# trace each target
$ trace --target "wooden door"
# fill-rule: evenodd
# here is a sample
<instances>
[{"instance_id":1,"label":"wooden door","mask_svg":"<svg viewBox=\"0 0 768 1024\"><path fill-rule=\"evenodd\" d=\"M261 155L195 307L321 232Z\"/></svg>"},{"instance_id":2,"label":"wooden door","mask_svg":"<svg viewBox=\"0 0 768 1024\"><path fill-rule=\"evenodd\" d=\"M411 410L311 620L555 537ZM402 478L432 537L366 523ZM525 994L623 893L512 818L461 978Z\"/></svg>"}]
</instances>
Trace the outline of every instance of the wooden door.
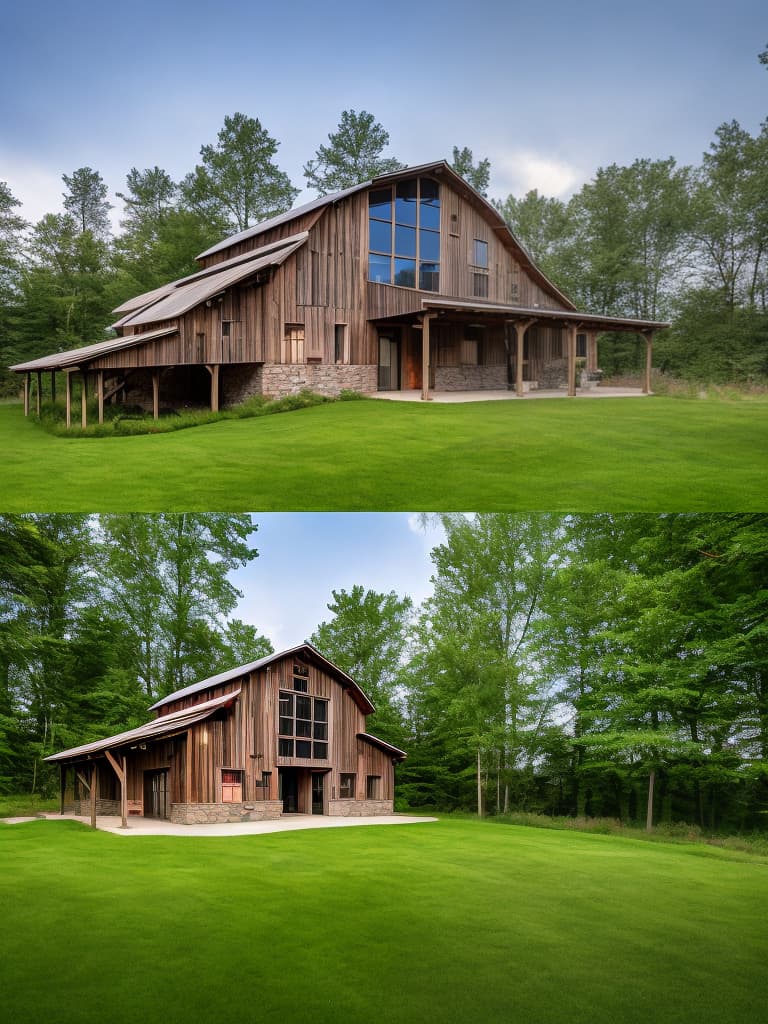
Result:
<instances>
[{"instance_id":1,"label":"wooden door","mask_svg":"<svg viewBox=\"0 0 768 1024\"><path fill-rule=\"evenodd\" d=\"M144 816L165 819L169 817L170 804L168 796L168 769L144 771Z\"/></svg>"},{"instance_id":2,"label":"wooden door","mask_svg":"<svg viewBox=\"0 0 768 1024\"><path fill-rule=\"evenodd\" d=\"M400 348L399 341L391 334L379 335L378 344L379 351L378 360L378 390L400 390Z\"/></svg>"},{"instance_id":3,"label":"wooden door","mask_svg":"<svg viewBox=\"0 0 768 1024\"><path fill-rule=\"evenodd\" d=\"M316 772L312 774L312 814L324 814L324 774Z\"/></svg>"}]
</instances>

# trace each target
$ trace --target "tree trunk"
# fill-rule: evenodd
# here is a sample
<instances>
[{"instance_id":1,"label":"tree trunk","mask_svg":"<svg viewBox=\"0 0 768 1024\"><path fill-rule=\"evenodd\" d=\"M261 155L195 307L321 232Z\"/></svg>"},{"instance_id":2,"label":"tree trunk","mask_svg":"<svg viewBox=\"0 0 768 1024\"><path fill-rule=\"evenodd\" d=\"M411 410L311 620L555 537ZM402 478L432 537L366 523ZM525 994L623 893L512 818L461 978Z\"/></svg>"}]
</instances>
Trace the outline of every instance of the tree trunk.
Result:
<instances>
[{"instance_id":1,"label":"tree trunk","mask_svg":"<svg viewBox=\"0 0 768 1024\"><path fill-rule=\"evenodd\" d=\"M654 793L655 769L651 769L649 777L648 798L646 824L646 831L651 832L653 828L653 801Z\"/></svg>"},{"instance_id":2,"label":"tree trunk","mask_svg":"<svg viewBox=\"0 0 768 1024\"><path fill-rule=\"evenodd\" d=\"M478 747L477 754L477 812L479 817L483 817L482 796L482 786L481 763L481 753Z\"/></svg>"}]
</instances>

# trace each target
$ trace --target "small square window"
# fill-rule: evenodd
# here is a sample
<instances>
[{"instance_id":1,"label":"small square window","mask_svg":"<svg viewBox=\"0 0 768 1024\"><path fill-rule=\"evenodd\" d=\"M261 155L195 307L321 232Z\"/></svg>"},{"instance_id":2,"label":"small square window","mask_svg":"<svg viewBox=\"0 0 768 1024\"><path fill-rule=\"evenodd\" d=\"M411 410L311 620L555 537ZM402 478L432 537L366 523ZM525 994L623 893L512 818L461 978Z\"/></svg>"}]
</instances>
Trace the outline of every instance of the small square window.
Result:
<instances>
[{"instance_id":1,"label":"small square window","mask_svg":"<svg viewBox=\"0 0 768 1024\"><path fill-rule=\"evenodd\" d=\"M302 740L296 740L296 757L301 758L311 758L312 754L312 746L311 742Z\"/></svg>"},{"instance_id":2,"label":"small square window","mask_svg":"<svg viewBox=\"0 0 768 1024\"><path fill-rule=\"evenodd\" d=\"M473 295L477 297L488 298L488 277L487 273L479 272L475 272L473 275Z\"/></svg>"},{"instance_id":3,"label":"small square window","mask_svg":"<svg viewBox=\"0 0 768 1024\"><path fill-rule=\"evenodd\" d=\"M366 780L366 798L370 800L379 799L380 797L380 788L381 776L369 775Z\"/></svg>"},{"instance_id":4,"label":"small square window","mask_svg":"<svg viewBox=\"0 0 768 1024\"><path fill-rule=\"evenodd\" d=\"M314 750L314 758L319 759L327 759L327 743L321 742L315 742L313 746Z\"/></svg>"},{"instance_id":5,"label":"small square window","mask_svg":"<svg viewBox=\"0 0 768 1024\"><path fill-rule=\"evenodd\" d=\"M355 791L356 775L353 773L341 773L340 778L339 797L342 799L355 799Z\"/></svg>"}]
</instances>

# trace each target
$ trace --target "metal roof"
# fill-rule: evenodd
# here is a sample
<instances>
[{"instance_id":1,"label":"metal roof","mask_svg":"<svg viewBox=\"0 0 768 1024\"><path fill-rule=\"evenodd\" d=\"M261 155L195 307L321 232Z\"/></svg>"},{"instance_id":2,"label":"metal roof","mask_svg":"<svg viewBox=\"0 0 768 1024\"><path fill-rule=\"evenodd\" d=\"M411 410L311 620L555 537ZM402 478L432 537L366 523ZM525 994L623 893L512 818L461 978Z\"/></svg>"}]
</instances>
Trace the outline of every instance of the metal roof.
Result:
<instances>
[{"instance_id":1,"label":"metal roof","mask_svg":"<svg viewBox=\"0 0 768 1024\"><path fill-rule=\"evenodd\" d=\"M177 327L167 327L139 334L133 334L111 339L80 348L54 354L11 366L10 369L19 372L62 370L66 368L73 369L81 363L118 351L130 348L158 338L179 332Z\"/></svg>"},{"instance_id":2,"label":"metal roof","mask_svg":"<svg viewBox=\"0 0 768 1024\"><path fill-rule=\"evenodd\" d=\"M568 320L587 325L593 323L601 325L606 329L613 327L617 329L658 330L669 327L671 323L608 316L600 314L593 314L577 310L550 309L538 307L524 307L506 304L487 303L470 300L431 298L424 298L422 304L425 309L447 310L479 314L492 313L520 317L520 316L543 319Z\"/></svg>"},{"instance_id":3,"label":"metal roof","mask_svg":"<svg viewBox=\"0 0 768 1024\"><path fill-rule=\"evenodd\" d=\"M43 759L48 762L55 762L78 759L103 752L108 749L128 745L144 740L155 740L186 729L197 722L201 721L234 702L241 692L239 688L228 694L156 719L140 727L100 740L62 751Z\"/></svg>"},{"instance_id":4,"label":"metal roof","mask_svg":"<svg viewBox=\"0 0 768 1024\"><path fill-rule=\"evenodd\" d=\"M352 690L358 704L365 713L372 713L376 708L359 686L348 674L328 660L311 644L305 642L294 647L269 655L250 663L231 669L188 686L168 695L155 703L149 710L156 710L179 699L210 689L261 669L281 659L301 653L308 654L320 662L324 668L341 679L343 683Z\"/></svg>"},{"instance_id":5,"label":"metal roof","mask_svg":"<svg viewBox=\"0 0 768 1024\"><path fill-rule=\"evenodd\" d=\"M194 275L188 281L177 284L174 289L134 314L129 315L119 322L121 326L139 325L176 318L220 292L268 267L280 265L306 241L306 233L300 240L276 249L272 246L264 247L268 250L264 255L257 249L242 260L222 270L218 267L210 268L201 274Z\"/></svg>"},{"instance_id":6,"label":"metal roof","mask_svg":"<svg viewBox=\"0 0 768 1024\"><path fill-rule=\"evenodd\" d=\"M390 755L397 760L401 761L407 759L407 754L403 751L393 745L370 734L364 733L358 733L357 737L366 741L379 748Z\"/></svg>"}]
</instances>

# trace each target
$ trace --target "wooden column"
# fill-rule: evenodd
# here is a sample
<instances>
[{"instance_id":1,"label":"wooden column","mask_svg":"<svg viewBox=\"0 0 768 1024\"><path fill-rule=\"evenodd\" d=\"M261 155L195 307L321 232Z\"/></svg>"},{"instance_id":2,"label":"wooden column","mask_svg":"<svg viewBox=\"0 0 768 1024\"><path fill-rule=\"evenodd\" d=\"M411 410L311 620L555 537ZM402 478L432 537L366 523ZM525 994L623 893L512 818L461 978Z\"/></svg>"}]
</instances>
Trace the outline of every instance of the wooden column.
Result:
<instances>
[{"instance_id":1,"label":"wooden column","mask_svg":"<svg viewBox=\"0 0 768 1024\"><path fill-rule=\"evenodd\" d=\"M66 764L62 763L60 766L60 814L63 815L64 811L66 787Z\"/></svg>"},{"instance_id":2,"label":"wooden column","mask_svg":"<svg viewBox=\"0 0 768 1024\"><path fill-rule=\"evenodd\" d=\"M575 325L569 324L566 329L567 333L567 360L568 364L567 373L567 380L568 384L567 391L568 397L574 397L576 394L576 339L578 327Z\"/></svg>"},{"instance_id":3,"label":"wooden column","mask_svg":"<svg viewBox=\"0 0 768 1024\"><path fill-rule=\"evenodd\" d=\"M127 787L126 764L126 758L124 754L122 757L122 767L108 749L105 751L106 756L117 776L120 784L121 824L121 828L127 828Z\"/></svg>"},{"instance_id":4,"label":"wooden column","mask_svg":"<svg viewBox=\"0 0 768 1024\"><path fill-rule=\"evenodd\" d=\"M37 370L36 377L36 412L38 419L41 414L42 392L42 372Z\"/></svg>"},{"instance_id":5,"label":"wooden column","mask_svg":"<svg viewBox=\"0 0 768 1024\"><path fill-rule=\"evenodd\" d=\"M72 407L72 375L70 371L66 369L65 374L65 407L66 411L65 415L66 421L66 429L71 429Z\"/></svg>"},{"instance_id":6,"label":"wooden column","mask_svg":"<svg viewBox=\"0 0 768 1024\"><path fill-rule=\"evenodd\" d=\"M104 375L103 370L98 370L96 376L96 382L98 406L98 420L99 424L103 424L104 420Z\"/></svg>"},{"instance_id":7,"label":"wooden column","mask_svg":"<svg viewBox=\"0 0 768 1024\"><path fill-rule=\"evenodd\" d=\"M650 331L643 335L646 342L646 359L644 380L643 393L647 394L651 394L651 376L654 332Z\"/></svg>"},{"instance_id":8,"label":"wooden column","mask_svg":"<svg viewBox=\"0 0 768 1024\"><path fill-rule=\"evenodd\" d=\"M90 823L92 828L96 829L96 802L97 780L97 770L96 763L92 762L91 770L90 791Z\"/></svg>"},{"instance_id":9,"label":"wooden column","mask_svg":"<svg viewBox=\"0 0 768 1024\"><path fill-rule=\"evenodd\" d=\"M82 371L81 409L81 425L83 430L85 430L87 426L87 375L85 371Z\"/></svg>"},{"instance_id":10,"label":"wooden column","mask_svg":"<svg viewBox=\"0 0 768 1024\"><path fill-rule=\"evenodd\" d=\"M160 374L159 370L153 370L152 374L153 396L153 417L156 422L159 418L159 394Z\"/></svg>"},{"instance_id":11,"label":"wooden column","mask_svg":"<svg viewBox=\"0 0 768 1024\"><path fill-rule=\"evenodd\" d=\"M191 730L187 730L186 734L185 751L185 798L184 802L188 803L192 802L192 735Z\"/></svg>"},{"instance_id":12,"label":"wooden column","mask_svg":"<svg viewBox=\"0 0 768 1024\"><path fill-rule=\"evenodd\" d=\"M211 396L210 403L212 412L219 412L219 375L220 367L217 363L208 367L211 378Z\"/></svg>"},{"instance_id":13,"label":"wooden column","mask_svg":"<svg viewBox=\"0 0 768 1024\"><path fill-rule=\"evenodd\" d=\"M587 335L586 371L594 372L598 369L597 360L597 331L589 331Z\"/></svg>"},{"instance_id":14,"label":"wooden column","mask_svg":"<svg viewBox=\"0 0 768 1024\"><path fill-rule=\"evenodd\" d=\"M24 414L26 418L29 414L30 406L30 398L31 376L30 372L26 372L24 378Z\"/></svg>"},{"instance_id":15,"label":"wooden column","mask_svg":"<svg viewBox=\"0 0 768 1024\"><path fill-rule=\"evenodd\" d=\"M427 401L431 400L429 382L430 358L430 323L436 314L428 313L423 316L422 325L422 400Z\"/></svg>"},{"instance_id":16,"label":"wooden column","mask_svg":"<svg viewBox=\"0 0 768 1024\"><path fill-rule=\"evenodd\" d=\"M56 400L56 372L51 370L51 398L53 404Z\"/></svg>"},{"instance_id":17,"label":"wooden column","mask_svg":"<svg viewBox=\"0 0 768 1024\"><path fill-rule=\"evenodd\" d=\"M536 321L532 319L528 320L515 322L514 326L516 334L516 366L515 389L517 397L523 397L524 393L523 382L524 340L526 332Z\"/></svg>"}]
</instances>

